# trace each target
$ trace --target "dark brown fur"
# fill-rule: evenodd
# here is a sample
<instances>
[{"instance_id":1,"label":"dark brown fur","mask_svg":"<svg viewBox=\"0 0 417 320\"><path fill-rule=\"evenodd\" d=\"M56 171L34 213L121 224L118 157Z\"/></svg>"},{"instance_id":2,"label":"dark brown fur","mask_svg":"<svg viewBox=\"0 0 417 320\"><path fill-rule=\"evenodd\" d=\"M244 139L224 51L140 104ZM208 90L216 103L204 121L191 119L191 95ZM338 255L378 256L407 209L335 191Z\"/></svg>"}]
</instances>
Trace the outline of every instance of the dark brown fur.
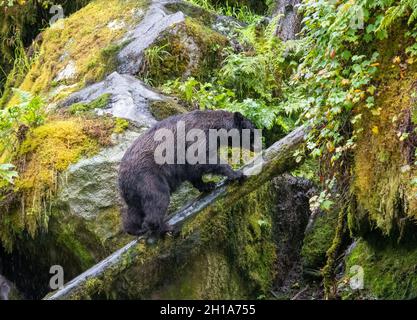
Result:
<instances>
[{"instance_id":1,"label":"dark brown fur","mask_svg":"<svg viewBox=\"0 0 417 320\"><path fill-rule=\"evenodd\" d=\"M195 111L190 113L171 117L160 122L137 139L127 151L122 160L119 172L119 184L121 195L125 203L122 213L124 230L128 233L134 235L139 235L149 231L158 235L166 233L169 229L163 221L170 201L170 194L176 190L184 181L190 181L200 192L207 192L213 189L215 185L211 183L204 183L202 177L206 174L214 174L226 176L230 180L241 180L244 175L240 172L233 171L229 165L209 164L158 165L154 159L154 152L160 142L154 141L155 132L162 128L170 129L176 135L177 121L184 121L186 133L191 129L202 129L208 138L209 129L249 129L253 130L254 126L239 113L234 113L223 111Z\"/></svg>"}]
</instances>

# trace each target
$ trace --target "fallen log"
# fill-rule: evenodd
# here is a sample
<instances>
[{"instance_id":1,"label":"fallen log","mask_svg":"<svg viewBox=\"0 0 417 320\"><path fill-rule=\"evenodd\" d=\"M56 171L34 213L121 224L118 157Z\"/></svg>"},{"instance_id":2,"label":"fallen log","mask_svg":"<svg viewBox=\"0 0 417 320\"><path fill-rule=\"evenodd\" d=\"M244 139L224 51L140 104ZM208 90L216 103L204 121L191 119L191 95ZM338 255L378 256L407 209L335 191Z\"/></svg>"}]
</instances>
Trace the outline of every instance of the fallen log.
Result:
<instances>
[{"instance_id":1,"label":"fallen log","mask_svg":"<svg viewBox=\"0 0 417 320\"><path fill-rule=\"evenodd\" d=\"M181 227L185 222L206 210L216 207L220 203L222 207L227 207L232 205L237 201L257 189L265 183L276 176L294 169L297 165L294 156L294 152L304 143L304 139L308 129L304 127L300 127L281 140L276 143L262 153L262 155L249 164L242 168L243 172L249 177L241 184L232 184L220 183L214 191L207 195L203 195L190 204L171 216L167 218L167 223L177 229ZM43 299L51 300L77 299L80 293L87 289L91 295L91 290L95 290L91 284L95 281L104 281L107 279L114 279L114 277L130 267L135 261L142 259L143 250L138 250L139 243L143 243L144 236L131 242L102 261L68 283L61 289L48 295Z\"/></svg>"}]
</instances>

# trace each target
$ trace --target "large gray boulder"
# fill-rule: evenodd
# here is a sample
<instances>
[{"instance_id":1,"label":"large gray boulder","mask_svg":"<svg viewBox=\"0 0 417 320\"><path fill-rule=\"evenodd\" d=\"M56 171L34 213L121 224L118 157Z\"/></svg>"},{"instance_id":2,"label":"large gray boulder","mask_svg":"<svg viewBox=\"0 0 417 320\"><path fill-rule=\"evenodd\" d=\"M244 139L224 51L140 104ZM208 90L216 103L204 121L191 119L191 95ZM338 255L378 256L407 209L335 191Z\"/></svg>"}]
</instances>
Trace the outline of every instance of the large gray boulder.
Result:
<instances>
[{"instance_id":1,"label":"large gray boulder","mask_svg":"<svg viewBox=\"0 0 417 320\"><path fill-rule=\"evenodd\" d=\"M143 57L143 55L145 50L151 46L160 35L170 27L185 20L185 16L183 12L180 11L172 13L167 10L164 3L170 3L170 1L157 1L153 0L150 5L142 21L136 28L127 34L124 40L131 42L124 49L120 51L117 58L120 64L117 70L121 73L138 74Z\"/></svg>"},{"instance_id":2,"label":"large gray boulder","mask_svg":"<svg viewBox=\"0 0 417 320\"><path fill-rule=\"evenodd\" d=\"M149 110L149 102L162 101L165 99L162 95L147 87L144 83L132 76L127 74L121 74L114 72L108 76L103 81L87 87L71 95L63 104L63 106L69 106L75 103L89 103L106 94L111 96L108 106L97 111L98 115L109 114L115 117L122 118L129 120L141 127L148 127L156 123L156 121L151 114Z\"/></svg>"}]
</instances>

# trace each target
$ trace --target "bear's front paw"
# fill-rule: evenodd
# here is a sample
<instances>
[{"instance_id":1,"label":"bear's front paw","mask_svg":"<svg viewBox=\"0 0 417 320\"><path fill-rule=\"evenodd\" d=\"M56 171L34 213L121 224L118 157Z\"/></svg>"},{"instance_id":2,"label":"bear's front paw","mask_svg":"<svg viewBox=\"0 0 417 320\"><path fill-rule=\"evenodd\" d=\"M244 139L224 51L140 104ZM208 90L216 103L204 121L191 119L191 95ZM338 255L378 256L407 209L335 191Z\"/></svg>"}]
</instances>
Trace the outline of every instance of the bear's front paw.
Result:
<instances>
[{"instance_id":1,"label":"bear's front paw","mask_svg":"<svg viewBox=\"0 0 417 320\"><path fill-rule=\"evenodd\" d=\"M152 234L153 236L162 237L167 233L172 231L172 226L171 226L167 224L161 219L157 218L153 219L149 218L144 220L144 228Z\"/></svg>"},{"instance_id":2,"label":"bear's front paw","mask_svg":"<svg viewBox=\"0 0 417 320\"><path fill-rule=\"evenodd\" d=\"M238 181L239 183L243 183L243 181L248 177L242 173L244 172L239 171L235 171L233 175L227 179L229 180L227 181L233 182Z\"/></svg>"},{"instance_id":3,"label":"bear's front paw","mask_svg":"<svg viewBox=\"0 0 417 320\"><path fill-rule=\"evenodd\" d=\"M216 183L212 182L209 182L205 183L199 186L198 190L203 193L208 193L212 191L216 188Z\"/></svg>"},{"instance_id":4,"label":"bear's front paw","mask_svg":"<svg viewBox=\"0 0 417 320\"><path fill-rule=\"evenodd\" d=\"M145 232L141 226L134 224L125 224L123 227L123 231L132 236L140 236L144 234Z\"/></svg>"}]
</instances>

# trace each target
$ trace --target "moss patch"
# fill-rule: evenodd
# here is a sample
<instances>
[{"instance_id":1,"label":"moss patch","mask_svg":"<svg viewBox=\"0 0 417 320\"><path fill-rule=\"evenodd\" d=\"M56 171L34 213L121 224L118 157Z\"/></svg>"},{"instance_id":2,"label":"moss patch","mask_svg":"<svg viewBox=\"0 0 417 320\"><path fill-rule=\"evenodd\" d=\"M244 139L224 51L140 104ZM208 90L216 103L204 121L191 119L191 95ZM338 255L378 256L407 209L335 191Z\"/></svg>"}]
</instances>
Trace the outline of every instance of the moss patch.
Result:
<instances>
[{"instance_id":1,"label":"moss patch","mask_svg":"<svg viewBox=\"0 0 417 320\"><path fill-rule=\"evenodd\" d=\"M326 254L331 245L335 235L335 231L337 224L337 212L322 213L316 220L312 230L305 236L301 253L303 267L305 271L311 270L320 270L325 265L326 259Z\"/></svg>"},{"instance_id":2,"label":"moss patch","mask_svg":"<svg viewBox=\"0 0 417 320\"><path fill-rule=\"evenodd\" d=\"M159 121L178 114L185 113L189 111L185 108L172 99L166 99L168 100L159 101L155 101L151 102L149 107L150 109L151 114Z\"/></svg>"},{"instance_id":3,"label":"moss patch","mask_svg":"<svg viewBox=\"0 0 417 320\"><path fill-rule=\"evenodd\" d=\"M117 207L111 207L100 211L100 212L93 221L87 221L88 228L98 237L101 244L106 250L110 254L116 251L128 243L131 238L128 234L120 234L121 229L122 231L120 209Z\"/></svg>"},{"instance_id":4,"label":"moss patch","mask_svg":"<svg viewBox=\"0 0 417 320\"><path fill-rule=\"evenodd\" d=\"M167 81L192 76L202 80L209 78L215 69L219 67L221 62L221 50L228 45L228 41L226 37L205 26L198 21L187 17L184 23L176 25L161 35L159 40L145 52L145 61L141 72L146 81L155 86L159 86Z\"/></svg>"},{"instance_id":5,"label":"moss patch","mask_svg":"<svg viewBox=\"0 0 417 320\"><path fill-rule=\"evenodd\" d=\"M21 89L37 94L48 92L52 86L58 84L55 80L58 74L70 64L74 65L75 73L72 77L59 81L60 84L75 85L70 91L75 91L87 83L99 80L114 67L114 56L120 48L117 42L123 35L131 24L138 22L134 10L147 6L148 0L135 1L131 0L126 1L114 0L95 0L82 9L64 20L65 27L61 29L56 27L52 27L46 30L43 35L43 41L38 58L32 66L21 86ZM112 28L108 25L114 21L122 22L122 28ZM13 98L11 104L16 103Z\"/></svg>"},{"instance_id":6,"label":"moss patch","mask_svg":"<svg viewBox=\"0 0 417 320\"><path fill-rule=\"evenodd\" d=\"M86 230L80 230L80 228L75 229L77 225L73 223L64 224L60 222L59 232L55 235L57 244L66 250L69 255L73 256L73 259L78 262L82 270L86 270L97 262L98 257L94 257L94 253L102 251L98 243L94 241L95 239L90 232L86 232ZM93 243L95 248L89 248L85 243ZM86 236L89 236L88 242L86 242Z\"/></svg>"},{"instance_id":7,"label":"moss patch","mask_svg":"<svg viewBox=\"0 0 417 320\"><path fill-rule=\"evenodd\" d=\"M415 299L417 296L417 278L414 276L417 269L417 248L415 243L403 245L388 243L384 241L374 239L370 241L360 240L347 259L346 267L347 273L354 266L359 266L363 268L364 274L364 291L354 292L347 290L344 294L344 299L359 298L367 298L390 299ZM349 273L342 281L347 282L350 278Z\"/></svg>"},{"instance_id":8,"label":"moss patch","mask_svg":"<svg viewBox=\"0 0 417 320\"><path fill-rule=\"evenodd\" d=\"M77 114L95 110L98 109L102 109L108 106L109 102L110 102L111 94L103 94L103 95L89 103L77 103L70 106L68 110L71 114Z\"/></svg>"},{"instance_id":9,"label":"moss patch","mask_svg":"<svg viewBox=\"0 0 417 320\"><path fill-rule=\"evenodd\" d=\"M272 188L270 184L266 184L257 190L235 204L230 208L224 208L220 202L214 219L211 213L202 214L183 227L182 234L185 235L195 231L198 227L202 239L211 250L226 250L230 262L237 270L247 284L247 289L250 295L257 297L261 297L267 293L271 286L275 275L276 247L273 240L271 216L270 214L273 207L274 199Z\"/></svg>"},{"instance_id":10,"label":"moss patch","mask_svg":"<svg viewBox=\"0 0 417 320\"><path fill-rule=\"evenodd\" d=\"M113 132L117 134L120 134L124 132L128 129L130 124L128 120L120 118L115 118L114 123L115 121L115 124Z\"/></svg>"},{"instance_id":11,"label":"moss patch","mask_svg":"<svg viewBox=\"0 0 417 320\"><path fill-rule=\"evenodd\" d=\"M415 63L407 62L403 52L405 45L400 42L382 44L381 54L382 58L381 70L377 80L378 84L376 103L376 109L372 113L363 109L365 115L361 123L363 130L358 142L354 160L352 191L355 197L356 205L349 215L350 226L359 225L366 218L384 234L400 237L405 225L417 217L417 188L410 183L417 174L416 168L410 155L414 153L415 146L410 148L410 140L415 134L408 124L410 120L410 112L415 109L416 103L414 98L417 89L415 82L417 75L417 68ZM403 60L401 63L397 63L398 59Z\"/></svg>"},{"instance_id":12,"label":"moss patch","mask_svg":"<svg viewBox=\"0 0 417 320\"><path fill-rule=\"evenodd\" d=\"M174 274L178 280L163 287L152 294L151 298L155 299L230 299L245 298L245 288L235 270L232 269L224 254L220 252L207 252L191 263L190 269L185 275L181 274Z\"/></svg>"},{"instance_id":13,"label":"moss patch","mask_svg":"<svg viewBox=\"0 0 417 320\"><path fill-rule=\"evenodd\" d=\"M19 178L17 179L14 192L20 200L19 209L3 212L0 221L0 238L3 245L10 249L16 235L26 229L33 238L36 234L39 228L43 229L47 228L53 198L57 190L57 175L67 169L69 165L76 162L83 156L90 156L98 152L102 146L111 143L110 136L113 132L114 124L112 119L58 118L49 120L46 124L31 130L18 149L15 162L19 163Z\"/></svg>"},{"instance_id":14,"label":"moss patch","mask_svg":"<svg viewBox=\"0 0 417 320\"><path fill-rule=\"evenodd\" d=\"M36 51L36 45L31 41L38 42L40 39L39 32L47 25L51 16L49 11L52 5L62 5L66 16L78 10L91 0L75 0L71 1L61 0L57 0L53 2L49 1L9 1L1 5L0 16L0 38L5 40L0 42L0 70L5 71L0 73L0 93L2 90L2 85L6 75L8 84L6 86L5 91L9 91L10 87L17 87L20 83L19 75L23 75L20 72L16 74L16 60L19 65L22 56L21 55L23 47L29 48L28 53L31 57ZM4 101L8 99L5 96Z\"/></svg>"},{"instance_id":15,"label":"moss patch","mask_svg":"<svg viewBox=\"0 0 417 320\"><path fill-rule=\"evenodd\" d=\"M14 243L13 251L7 254L0 246L0 255L5 267L3 271L17 286L26 299L40 299L44 297L46 293L50 291L49 285L50 275L49 271L51 266L56 265L60 265L64 267L66 283L99 261L107 256L110 253L104 249L99 240L91 231L87 229L85 223L80 217L69 214L64 208L53 208L50 217L48 232L38 232L35 238L30 237L27 233L23 233L19 236L19 240Z\"/></svg>"}]
</instances>

